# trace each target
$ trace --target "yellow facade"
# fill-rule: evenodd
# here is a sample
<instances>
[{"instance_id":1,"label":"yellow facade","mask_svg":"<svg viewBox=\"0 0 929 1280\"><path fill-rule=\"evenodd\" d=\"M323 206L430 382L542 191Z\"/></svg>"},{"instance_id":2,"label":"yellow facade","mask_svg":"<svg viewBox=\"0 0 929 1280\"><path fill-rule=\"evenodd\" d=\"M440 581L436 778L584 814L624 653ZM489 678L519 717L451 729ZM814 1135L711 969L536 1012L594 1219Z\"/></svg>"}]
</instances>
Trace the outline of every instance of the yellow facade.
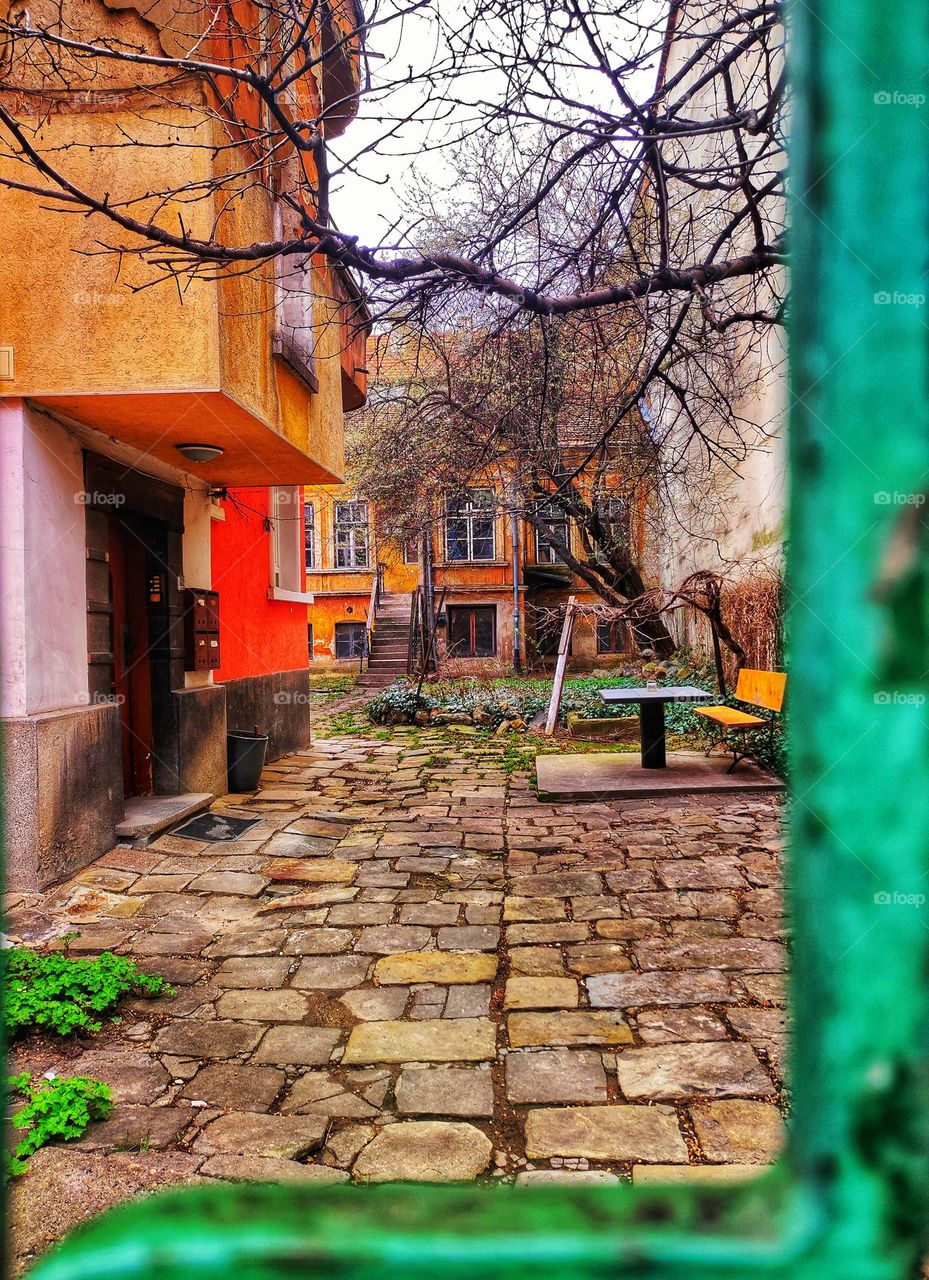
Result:
<instances>
[{"instance_id":1,"label":"yellow facade","mask_svg":"<svg viewBox=\"0 0 929 1280\"><path fill-rule=\"evenodd\" d=\"M516 599L514 604L512 520L505 510L497 510L494 517L494 558L462 562L447 559L446 522L439 518L431 529L431 565L435 605L442 605L445 620L436 635L444 669L454 675L480 674L513 664L515 626L514 609L518 609L522 660L530 666L545 666L557 637L558 613L572 593L580 603L596 603L596 595L563 564L553 564L538 545L535 527L521 518L517 522L518 549ZM314 517L312 565L307 574L307 590L315 596L307 615L313 630L313 662L322 668L360 669L360 658L337 656L337 627L352 624L363 627L367 621L376 564L382 566L381 587L390 596L407 596L423 583L422 561L406 562L403 549L391 540L377 539L377 522L373 504L367 504L369 538L367 565L363 568L337 567L335 518L336 504L356 498L350 484L307 487L304 498ZM479 658L449 654L448 611L476 606L494 610L494 653ZM591 620L581 619L575 629L571 658L572 667L612 666L627 660L624 647L605 652ZM577 529L569 527L572 550L581 555L581 543ZM474 487L497 488L490 480Z\"/></svg>"},{"instance_id":2,"label":"yellow facade","mask_svg":"<svg viewBox=\"0 0 929 1280\"><path fill-rule=\"evenodd\" d=\"M186 273L174 248L159 251L100 212L91 214L12 187L2 192L7 251L0 266L0 345L12 349L14 376L0 383L0 395L25 398L176 467L179 443L202 442L220 446L224 455L210 463L190 463L190 472L215 485L294 484L338 480L343 472L342 406L363 402L364 358L346 361L346 352L365 343L346 322L344 298L355 294L335 269L317 260L303 279L302 291L313 298L309 322L315 348L310 381L272 351L279 303L276 262ZM75 189L108 199L131 217L198 239L236 245L273 242L281 236L280 205L274 194L283 176L294 191L311 162L277 146L275 173L265 172L256 153L221 120L198 86L179 82L156 96L144 87L162 77L157 68L129 66L105 63L87 93L56 95L57 80L29 82L36 74L18 64L16 75L35 95L4 93L40 158L47 157ZM131 12L115 13L93 0L79 14L67 0L63 17L91 32L161 55L176 32L160 31ZM341 50L335 72L323 67L346 106L329 133L341 131L353 112L349 74L358 77L357 59ZM55 182L28 165L3 155L0 177L55 190ZM319 113L320 88L304 76L296 97L310 95L304 111ZM247 89L239 106L245 119L260 109Z\"/></svg>"}]
</instances>

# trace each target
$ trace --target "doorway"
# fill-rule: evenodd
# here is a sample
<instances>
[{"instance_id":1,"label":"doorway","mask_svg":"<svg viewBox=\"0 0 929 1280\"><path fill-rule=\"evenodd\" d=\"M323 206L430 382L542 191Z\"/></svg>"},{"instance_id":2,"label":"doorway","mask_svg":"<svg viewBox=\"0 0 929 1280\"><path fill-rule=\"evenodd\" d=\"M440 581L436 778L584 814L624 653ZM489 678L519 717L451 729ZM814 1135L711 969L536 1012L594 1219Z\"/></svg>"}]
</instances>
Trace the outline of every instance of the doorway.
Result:
<instances>
[{"instance_id":1,"label":"doorway","mask_svg":"<svg viewBox=\"0 0 929 1280\"><path fill-rule=\"evenodd\" d=\"M109 520L109 557L111 581L113 673L112 691L120 709L121 742L124 791L127 796L144 796L153 794L153 716L150 619L149 614L149 551L140 521L128 516L112 515Z\"/></svg>"}]
</instances>

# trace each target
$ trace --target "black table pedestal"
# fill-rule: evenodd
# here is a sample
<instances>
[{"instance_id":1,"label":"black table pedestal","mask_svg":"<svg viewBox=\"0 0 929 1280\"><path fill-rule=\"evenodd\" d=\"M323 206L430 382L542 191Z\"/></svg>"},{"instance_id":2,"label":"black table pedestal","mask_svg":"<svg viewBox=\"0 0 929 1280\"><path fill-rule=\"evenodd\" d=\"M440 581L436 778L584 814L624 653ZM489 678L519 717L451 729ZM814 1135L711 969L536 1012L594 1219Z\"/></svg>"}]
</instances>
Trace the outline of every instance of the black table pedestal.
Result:
<instances>
[{"instance_id":1,"label":"black table pedestal","mask_svg":"<svg viewBox=\"0 0 929 1280\"><path fill-rule=\"evenodd\" d=\"M640 707L641 764L643 768L665 768L666 762L664 703L656 699L641 701Z\"/></svg>"}]
</instances>

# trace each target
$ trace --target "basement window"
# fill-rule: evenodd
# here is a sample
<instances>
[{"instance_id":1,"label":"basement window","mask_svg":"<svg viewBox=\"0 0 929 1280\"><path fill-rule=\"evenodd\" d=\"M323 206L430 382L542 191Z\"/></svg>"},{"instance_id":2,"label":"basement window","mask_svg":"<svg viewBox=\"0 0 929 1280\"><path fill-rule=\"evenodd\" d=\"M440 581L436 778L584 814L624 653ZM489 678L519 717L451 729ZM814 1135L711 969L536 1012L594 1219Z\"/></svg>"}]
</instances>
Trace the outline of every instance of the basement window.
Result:
<instances>
[{"instance_id":1,"label":"basement window","mask_svg":"<svg viewBox=\"0 0 929 1280\"><path fill-rule=\"evenodd\" d=\"M609 653L620 653L629 651L631 647L628 640L626 623L622 619L599 620L596 625L597 652L602 654Z\"/></svg>"},{"instance_id":2,"label":"basement window","mask_svg":"<svg viewBox=\"0 0 929 1280\"><path fill-rule=\"evenodd\" d=\"M344 622L335 624L335 655L337 659L350 659L364 657L366 646L366 628L364 622Z\"/></svg>"},{"instance_id":3,"label":"basement window","mask_svg":"<svg viewBox=\"0 0 929 1280\"><path fill-rule=\"evenodd\" d=\"M492 606L450 606L448 610L448 656L458 658L487 657L494 656L496 652L496 608Z\"/></svg>"}]
</instances>

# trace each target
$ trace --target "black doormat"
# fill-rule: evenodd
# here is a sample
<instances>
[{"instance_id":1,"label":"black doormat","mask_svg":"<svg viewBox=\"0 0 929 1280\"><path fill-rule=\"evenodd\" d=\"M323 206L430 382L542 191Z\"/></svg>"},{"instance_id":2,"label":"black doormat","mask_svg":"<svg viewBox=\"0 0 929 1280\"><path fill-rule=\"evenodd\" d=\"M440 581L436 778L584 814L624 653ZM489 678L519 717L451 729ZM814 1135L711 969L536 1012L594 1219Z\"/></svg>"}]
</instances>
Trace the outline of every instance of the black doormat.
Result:
<instances>
[{"instance_id":1,"label":"black doormat","mask_svg":"<svg viewBox=\"0 0 929 1280\"><path fill-rule=\"evenodd\" d=\"M259 823L261 819L246 819L214 813L202 813L188 820L170 832L171 835L186 839L213 842L226 842L236 840Z\"/></svg>"}]
</instances>

